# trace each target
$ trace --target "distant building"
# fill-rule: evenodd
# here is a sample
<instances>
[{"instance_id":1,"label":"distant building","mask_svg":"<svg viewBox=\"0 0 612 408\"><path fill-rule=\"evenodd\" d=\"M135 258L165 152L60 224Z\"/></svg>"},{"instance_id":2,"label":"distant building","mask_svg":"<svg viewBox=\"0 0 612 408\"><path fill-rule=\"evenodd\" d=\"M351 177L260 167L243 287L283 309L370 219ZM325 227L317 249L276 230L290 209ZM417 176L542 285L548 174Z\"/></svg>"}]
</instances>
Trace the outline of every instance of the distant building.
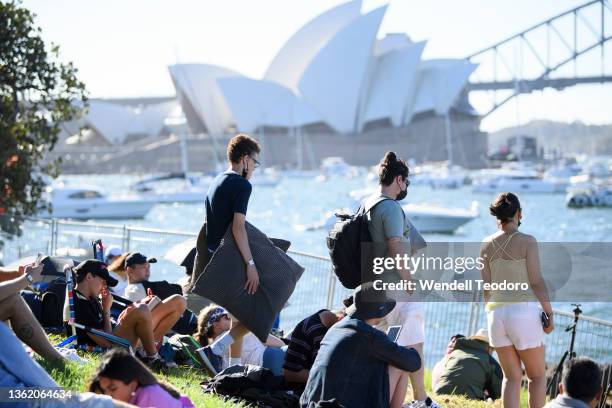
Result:
<instances>
[{"instance_id":1,"label":"distant building","mask_svg":"<svg viewBox=\"0 0 612 408\"><path fill-rule=\"evenodd\" d=\"M393 150L417 162L447 160L452 150L452 162L469 167L483 166L487 150L487 137L480 130L480 117L469 102L464 88L476 65L462 59L421 59L427 42L413 42L404 34L390 34L377 40L377 33L388 6L377 8L365 14L361 13L362 0L353 0L335 7L313 19L293 34L272 60L262 78L255 79L223 67L206 64L179 64L168 67L176 92L176 98L142 104L145 100L94 100L83 122L91 132L88 139L118 145L147 136L159 136L171 131L164 125L172 115L185 116L192 136L224 140L238 132L246 132L264 138L263 149L267 164L291 167L307 164L314 166L326 156L342 156L353 165L370 165L379 160L385 150ZM80 136L66 140L79 142Z\"/></svg>"}]
</instances>

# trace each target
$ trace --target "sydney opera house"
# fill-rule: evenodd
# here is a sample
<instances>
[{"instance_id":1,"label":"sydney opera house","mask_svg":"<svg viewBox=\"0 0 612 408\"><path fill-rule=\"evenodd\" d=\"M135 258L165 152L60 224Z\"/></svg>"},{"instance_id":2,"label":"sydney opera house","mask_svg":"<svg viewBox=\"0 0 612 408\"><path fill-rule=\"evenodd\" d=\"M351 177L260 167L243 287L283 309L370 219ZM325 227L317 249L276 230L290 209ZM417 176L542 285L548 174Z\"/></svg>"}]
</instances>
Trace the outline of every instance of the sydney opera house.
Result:
<instances>
[{"instance_id":1,"label":"sydney opera house","mask_svg":"<svg viewBox=\"0 0 612 408\"><path fill-rule=\"evenodd\" d=\"M327 156L343 156L352 164L362 165L375 163L385 150L393 149L417 161L446 160L450 151L454 162L472 167L479 164L486 151L486 135L479 131L479 116L469 103L464 88L476 66L463 59L422 59L427 42L413 42L404 34L389 34L382 38L377 37L387 5L362 14L360 0L354 0L331 9L310 21L291 36L272 60L262 78L251 78L233 70L209 64L179 64L168 67L176 92L176 99L148 106L136 112L125 105L112 107L112 103L94 101L89 114L90 126L111 143L119 143L128 138L134 127L142 134L157 136L164 132L163 120L182 111L192 134L223 141L238 131L251 133L264 139L264 149L268 163L289 167L300 164L305 150L315 162ZM107 122L103 117L120 108L125 119Z\"/></svg>"}]
</instances>

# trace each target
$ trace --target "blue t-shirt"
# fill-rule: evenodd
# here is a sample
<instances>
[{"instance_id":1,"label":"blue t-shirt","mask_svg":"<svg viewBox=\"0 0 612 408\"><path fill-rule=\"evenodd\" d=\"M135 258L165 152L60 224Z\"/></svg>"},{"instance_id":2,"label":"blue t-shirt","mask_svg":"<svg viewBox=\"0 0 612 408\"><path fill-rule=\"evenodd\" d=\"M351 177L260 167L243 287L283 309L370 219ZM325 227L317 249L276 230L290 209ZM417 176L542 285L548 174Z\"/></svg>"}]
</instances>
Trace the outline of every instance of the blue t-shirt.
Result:
<instances>
[{"instance_id":1,"label":"blue t-shirt","mask_svg":"<svg viewBox=\"0 0 612 408\"><path fill-rule=\"evenodd\" d=\"M214 251L219 246L220 242L232 221L235 213L240 213L246 215L248 203L252 189L250 182L245 178L231 171L227 171L218 175L213 181L209 188L205 202L207 226L206 229L206 240L207 246L210 251Z\"/></svg>"}]
</instances>

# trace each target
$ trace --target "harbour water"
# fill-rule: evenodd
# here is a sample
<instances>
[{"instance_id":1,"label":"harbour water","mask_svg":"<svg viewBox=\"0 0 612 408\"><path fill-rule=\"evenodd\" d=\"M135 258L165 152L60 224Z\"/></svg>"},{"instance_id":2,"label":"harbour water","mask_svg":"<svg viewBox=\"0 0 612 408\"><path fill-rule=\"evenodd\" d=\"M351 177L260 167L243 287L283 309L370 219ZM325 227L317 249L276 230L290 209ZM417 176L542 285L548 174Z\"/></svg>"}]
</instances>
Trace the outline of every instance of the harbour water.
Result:
<instances>
[{"instance_id":1,"label":"harbour water","mask_svg":"<svg viewBox=\"0 0 612 408\"><path fill-rule=\"evenodd\" d=\"M326 229L309 231L299 227L319 222L336 209L354 206L354 200L348 195L351 191L376 185L362 176L353 178L332 177L324 181L307 178L284 177L276 187L265 187L255 186L251 197L247 219L271 237L278 237L291 241L293 250L324 256L328 255L325 243ZM564 194L525 194L519 196L523 210L522 231L533 235L541 242L612 242L612 210L604 208L572 209L566 207ZM494 218L489 215L488 206L495 194L473 193L471 186L464 186L458 189L433 189L427 186L410 186L405 203L430 204L468 209L475 200L478 204L479 216L459 229L453 234L425 234L425 239L431 242L480 242L482 238L494 232L496 227ZM197 233L205 216L203 203L187 204L160 204L155 206L143 220L104 220L100 222L122 225L126 224L159 229ZM85 184L94 185L108 193L118 193L126 190L128 186L143 177L122 175L90 175L86 176L67 176L62 179L71 184ZM612 316L612 305L605 303L590 303L584 305L585 314L609 320ZM164 279L175 280L182 276L180 270L168 271ZM570 305L558 304L557 308L567 311L572 310ZM161 257L162 253L146 254ZM162 252L168 248L159 248Z\"/></svg>"}]
</instances>

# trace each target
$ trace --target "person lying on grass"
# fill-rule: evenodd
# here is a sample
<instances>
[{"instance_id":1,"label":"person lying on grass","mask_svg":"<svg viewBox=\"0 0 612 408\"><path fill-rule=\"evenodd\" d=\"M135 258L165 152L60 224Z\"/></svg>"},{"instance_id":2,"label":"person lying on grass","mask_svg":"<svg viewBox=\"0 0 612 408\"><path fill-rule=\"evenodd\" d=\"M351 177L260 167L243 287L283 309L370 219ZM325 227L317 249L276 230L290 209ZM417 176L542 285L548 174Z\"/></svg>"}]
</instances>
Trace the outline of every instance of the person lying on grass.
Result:
<instances>
[{"instance_id":1,"label":"person lying on grass","mask_svg":"<svg viewBox=\"0 0 612 408\"><path fill-rule=\"evenodd\" d=\"M105 264L97 260L87 260L82 262L73 269L76 276L76 285L73 296L76 322L128 340L135 349L141 344L146 356L143 361L149 365L156 366L160 364L161 360L157 351L163 337L174 325L185 309L185 302L160 303L150 311L148 303L155 298L151 295L141 302L128 306L121 315L118 324L113 328L110 316L110 309L113 302L113 297L107 287L117 285L117 280L110 276ZM77 343L95 346L112 347L111 341L77 328Z\"/></svg>"},{"instance_id":2,"label":"person lying on grass","mask_svg":"<svg viewBox=\"0 0 612 408\"><path fill-rule=\"evenodd\" d=\"M145 408L153 407L174 408L195 408L194 404L187 396L183 396L173 386L158 380L152 372L140 361L123 349L115 349L104 355L96 374L89 386L89 392L109 395L114 399Z\"/></svg>"}]
</instances>

